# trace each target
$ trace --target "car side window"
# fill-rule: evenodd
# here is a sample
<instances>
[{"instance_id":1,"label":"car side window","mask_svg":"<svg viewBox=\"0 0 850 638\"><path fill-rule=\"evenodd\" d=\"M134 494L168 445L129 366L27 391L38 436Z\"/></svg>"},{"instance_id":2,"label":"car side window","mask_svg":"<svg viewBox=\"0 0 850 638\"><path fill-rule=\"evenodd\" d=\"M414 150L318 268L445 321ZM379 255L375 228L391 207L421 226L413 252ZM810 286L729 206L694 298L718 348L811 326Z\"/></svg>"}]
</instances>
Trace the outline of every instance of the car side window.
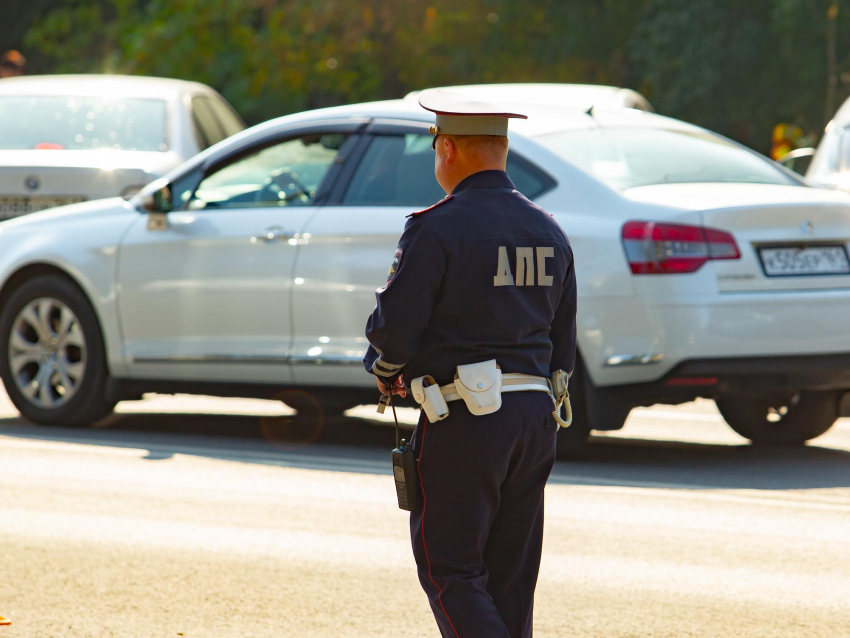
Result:
<instances>
[{"instance_id":1,"label":"car side window","mask_svg":"<svg viewBox=\"0 0 850 638\"><path fill-rule=\"evenodd\" d=\"M322 184L348 135L338 133L328 133L306 136L285 141L250 152L219 168L202 179L188 204L188 209L230 209L234 208L300 206L313 204Z\"/></svg>"},{"instance_id":2,"label":"car side window","mask_svg":"<svg viewBox=\"0 0 850 638\"><path fill-rule=\"evenodd\" d=\"M408 134L404 135L377 135L371 141L350 182L342 201L344 205L399 206L415 207L432 204L446 195L434 177L434 152L431 148L431 137L427 135Z\"/></svg>"},{"instance_id":3,"label":"car side window","mask_svg":"<svg viewBox=\"0 0 850 638\"><path fill-rule=\"evenodd\" d=\"M408 134L404 135L377 135L373 138L353 176L342 200L343 205L362 206L383 206L422 207L430 205L446 195L434 177L434 152L431 148L432 139L431 135ZM507 172L520 192L531 200L554 186L554 181L531 163L510 152L507 162Z\"/></svg>"},{"instance_id":4,"label":"car side window","mask_svg":"<svg viewBox=\"0 0 850 638\"><path fill-rule=\"evenodd\" d=\"M507 173L518 191L531 200L535 199L556 186L555 180L536 165L515 153L509 151L506 168Z\"/></svg>"},{"instance_id":5,"label":"car side window","mask_svg":"<svg viewBox=\"0 0 850 638\"><path fill-rule=\"evenodd\" d=\"M211 97L209 100L209 105L215 115L218 122L223 130L226 138L231 136L245 129L244 124L236 114L232 107L222 99L217 97Z\"/></svg>"},{"instance_id":6,"label":"car side window","mask_svg":"<svg viewBox=\"0 0 850 638\"><path fill-rule=\"evenodd\" d=\"M227 136L222 129L209 104L209 99L204 96L196 96L192 98L192 104L193 118L196 129L196 136L200 149L203 150L222 140Z\"/></svg>"}]
</instances>

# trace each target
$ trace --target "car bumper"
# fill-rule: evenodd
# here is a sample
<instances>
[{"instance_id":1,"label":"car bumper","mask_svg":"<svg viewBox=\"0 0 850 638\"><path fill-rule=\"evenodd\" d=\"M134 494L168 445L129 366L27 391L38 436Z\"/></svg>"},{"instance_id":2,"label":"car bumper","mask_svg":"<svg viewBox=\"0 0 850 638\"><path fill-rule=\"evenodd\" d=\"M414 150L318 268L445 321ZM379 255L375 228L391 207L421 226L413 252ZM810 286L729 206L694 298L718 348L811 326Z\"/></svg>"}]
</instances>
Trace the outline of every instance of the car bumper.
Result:
<instances>
[{"instance_id":1,"label":"car bumper","mask_svg":"<svg viewBox=\"0 0 850 638\"><path fill-rule=\"evenodd\" d=\"M850 336L848 321L850 314L850 291L771 294L732 294L689 297L675 300L638 298L579 300L579 345L590 376L595 385L602 386L655 382L675 376L720 376L765 374L780 368L785 375L797 371L806 378L814 376L820 365L850 367L850 353ZM806 364L810 361L817 361L813 367Z\"/></svg>"}]
</instances>

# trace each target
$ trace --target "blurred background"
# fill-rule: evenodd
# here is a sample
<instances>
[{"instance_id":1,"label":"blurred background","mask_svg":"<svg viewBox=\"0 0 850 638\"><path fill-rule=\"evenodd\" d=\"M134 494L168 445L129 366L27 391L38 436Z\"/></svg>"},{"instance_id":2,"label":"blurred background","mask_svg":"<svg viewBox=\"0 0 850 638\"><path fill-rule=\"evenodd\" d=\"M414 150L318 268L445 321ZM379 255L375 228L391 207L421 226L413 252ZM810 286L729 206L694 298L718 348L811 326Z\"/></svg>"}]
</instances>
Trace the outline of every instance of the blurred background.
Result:
<instances>
[{"instance_id":1,"label":"blurred background","mask_svg":"<svg viewBox=\"0 0 850 638\"><path fill-rule=\"evenodd\" d=\"M389 0L35 0L23 2L4 1L0 50L17 49L26 57L26 73L123 73L197 80L218 89L250 125L285 114L318 107L396 97L423 87L457 84L517 82L593 83L632 88L646 96L658 112L715 130L776 159L793 148L813 145L850 91L850 39L839 35L850 31L850 0L523 0L435 0L428 2Z\"/></svg>"}]
</instances>

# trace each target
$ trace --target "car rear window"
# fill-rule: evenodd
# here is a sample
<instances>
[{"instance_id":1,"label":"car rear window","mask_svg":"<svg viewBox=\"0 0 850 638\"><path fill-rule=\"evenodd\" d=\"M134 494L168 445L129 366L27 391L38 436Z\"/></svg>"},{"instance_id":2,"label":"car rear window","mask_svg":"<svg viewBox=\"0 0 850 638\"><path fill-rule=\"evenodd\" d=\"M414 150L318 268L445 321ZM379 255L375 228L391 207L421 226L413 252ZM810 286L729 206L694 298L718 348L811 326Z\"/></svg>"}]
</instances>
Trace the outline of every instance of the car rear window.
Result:
<instances>
[{"instance_id":1,"label":"car rear window","mask_svg":"<svg viewBox=\"0 0 850 638\"><path fill-rule=\"evenodd\" d=\"M0 149L63 149L80 150L103 149L149 151L163 152L168 150L166 101L159 99L86 97L82 96L0 96L0 127L4 132L0 137Z\"/></svg>"},{"instance_id":2,"label":"car rear window","mask_svg":"<svg viewBox=\"0 0 850 638\"><path fill-rule=\"evenodd\" d=\"M534 137L536 141L613 188L623 190L640 186L668 183L697 183L704 182L753 183L787 185L801 185L766 159L723 137L707 132L654 128L598 127L600 128L558 132Z\"/></svg>"}]
</instances>

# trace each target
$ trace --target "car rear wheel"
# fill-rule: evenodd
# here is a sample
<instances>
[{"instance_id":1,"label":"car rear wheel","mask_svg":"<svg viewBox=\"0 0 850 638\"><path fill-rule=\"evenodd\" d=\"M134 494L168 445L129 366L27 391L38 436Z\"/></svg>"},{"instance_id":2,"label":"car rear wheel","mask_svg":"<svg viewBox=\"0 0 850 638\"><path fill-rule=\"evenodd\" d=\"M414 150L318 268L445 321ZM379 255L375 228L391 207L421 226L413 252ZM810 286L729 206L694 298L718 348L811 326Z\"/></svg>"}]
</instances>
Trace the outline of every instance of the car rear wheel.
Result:
<instances>
[{"instance_id":1,"label":"car rear wheel","mask_svg":"<svg viewBox=\"0 0 850 638\"><path fill-rule=\"evenodd\" d=\"M71 281L56 275L42 275L26 281L7 300L0 316L0 377L12 402L25 418L44 425L87 425L102 418L111 412L116 402L106 399L107 371L103 341L98 321L86 297Z\"/></svg>"},{"instance_id":2,"label":"car rear wheel","mask_svg":"<svg viewBox=\"0 0 850 638\"><path fill-rule=\"evenodd\" d=\"M737 395L728 395L717 398L716 403L719 411L730 427L737 433L758 445L800 445L825 433L831 428L838 418L839 396L836 392L799 392L791 395L768 397Z\"/></svg>"}]
</instances>

